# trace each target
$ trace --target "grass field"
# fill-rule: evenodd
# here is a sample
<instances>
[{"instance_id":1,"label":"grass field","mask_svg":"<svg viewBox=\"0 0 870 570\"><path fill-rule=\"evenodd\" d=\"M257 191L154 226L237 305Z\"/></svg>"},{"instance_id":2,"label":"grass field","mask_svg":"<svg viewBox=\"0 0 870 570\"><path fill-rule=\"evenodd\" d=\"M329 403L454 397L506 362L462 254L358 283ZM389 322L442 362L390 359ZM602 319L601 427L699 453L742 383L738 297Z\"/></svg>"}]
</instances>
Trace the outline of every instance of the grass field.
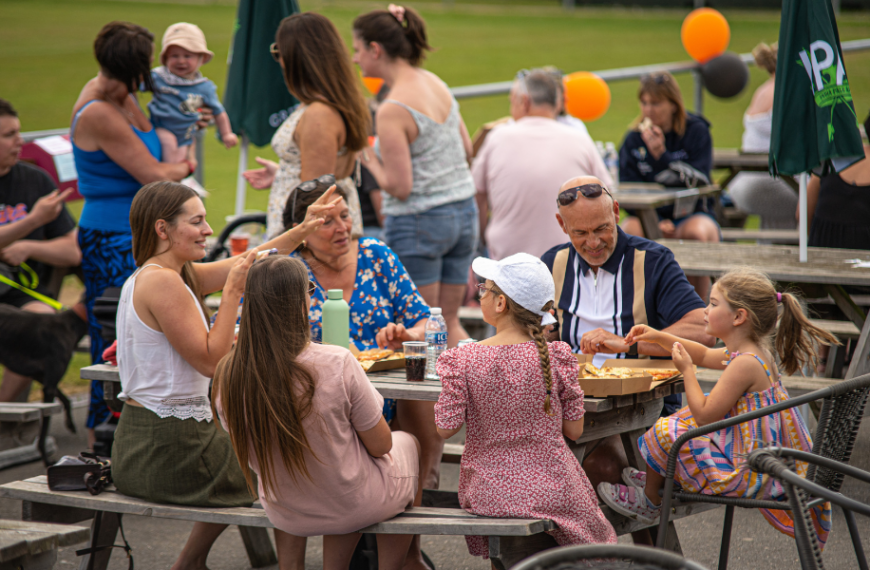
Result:
<instances>
[{"instance_id":1,"label":"grass field","mask_svg":"<svg viewBox=\"0 0 870 570\"><path fill-rule=\"evenodd\" d=\"M594 70L687 60L678 35L687 10L580 9L566 14L553 2L476 0L472 3L411 2L427 20L431 44L437 48L425 65L452 86L509 80L518 69L551 64L567 71ZM195 22L203 29L216 58L202 70L223 89L236 3L228 0L179 2L59 0L3 0L0 4L0 59L3 63L0 96L11 100L20 112L24 131L68 127L71 108L82 85L97 72L91 45L101 25L117 18L147 26L159 38L169 24L179 21ZM206 144L205 179L211 195L207 203L213 228L219 229L233 209L238 151L224 149L209 133ZM750 87L737 99L722 101L706 96L705 114L713 125L712 132L716 147L738 147L742 130L741 117L754 88L765 79L763 73L752 67ZM620 142L626 128L637 113L636 81L611 83L613 102L605 117L588 125L591 135L598 140ZM777 40L780 14L773 12L726 11L732 34L730 50L747 53L757 42ZM353 17L382 4L358 1L300 1L302 9L320 12L332 19L349 44ZM845 56L859 117L870 107L870 52ZM463 115L471 133L486 121L508 114L506 95L461 101ZM842 40L870 38L870 14L844 13L838 21ZM247 208L265 210L267 193L248 190ZM692 80L686 74L679 79L687 100L692 100ZM251 155L273 156L269 147L252 151Z\"/></svg>"}]
</instances>

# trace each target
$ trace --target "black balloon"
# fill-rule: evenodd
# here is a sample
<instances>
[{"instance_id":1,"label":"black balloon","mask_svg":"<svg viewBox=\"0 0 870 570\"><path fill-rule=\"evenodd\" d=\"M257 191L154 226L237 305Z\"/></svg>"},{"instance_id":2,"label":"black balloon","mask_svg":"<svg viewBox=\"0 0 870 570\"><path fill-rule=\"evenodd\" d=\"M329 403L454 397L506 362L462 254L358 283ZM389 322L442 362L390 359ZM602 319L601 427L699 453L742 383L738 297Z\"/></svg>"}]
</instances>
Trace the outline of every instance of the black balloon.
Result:
<instances>
[{"instance_id":1,"label":"black balloon","mask_svg":"<svg viewBox=\"0 0 870 570\"><path fill-rule=\"evenodd\" d=\"M749 70L738 54L731 52L726 52L701 65L701 74L703 78L705 88L713 95L720 98L731 98L741 93L748 83L749 79Z\"/></svg>"}]
</instances>

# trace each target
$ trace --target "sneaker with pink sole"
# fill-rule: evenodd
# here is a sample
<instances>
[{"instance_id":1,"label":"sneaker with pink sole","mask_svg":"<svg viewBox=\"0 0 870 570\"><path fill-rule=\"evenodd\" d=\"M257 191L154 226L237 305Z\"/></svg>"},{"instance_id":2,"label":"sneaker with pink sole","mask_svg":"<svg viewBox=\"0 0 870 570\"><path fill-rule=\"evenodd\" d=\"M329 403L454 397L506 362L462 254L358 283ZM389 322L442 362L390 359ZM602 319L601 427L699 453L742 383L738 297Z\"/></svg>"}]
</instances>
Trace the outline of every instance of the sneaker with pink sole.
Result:
<instances>
[{"instance_id":1,"label":"sneaker with pink sole","mask_svg":"<svg viewBox=\"0 0 870 570\"><path fill-rule=\"evenodd\" d=\"M615 511L625 516L647 524L655 524L660 515L661 507L652 507L643 492L632 486L603 482L598 484L598 494L605 503Z\"/></svg>"}]
</instances>

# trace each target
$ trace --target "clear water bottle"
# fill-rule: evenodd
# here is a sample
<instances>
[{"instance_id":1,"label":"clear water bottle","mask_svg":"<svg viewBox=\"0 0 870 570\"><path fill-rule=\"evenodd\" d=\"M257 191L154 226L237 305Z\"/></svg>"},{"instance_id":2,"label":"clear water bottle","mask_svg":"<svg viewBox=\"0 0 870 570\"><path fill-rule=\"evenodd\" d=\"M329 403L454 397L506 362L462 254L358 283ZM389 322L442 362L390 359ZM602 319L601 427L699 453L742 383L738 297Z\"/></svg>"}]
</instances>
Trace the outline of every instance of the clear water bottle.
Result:
<instances>
[{"instance_id":1,"label":"clear water bottle","mask_svg":"<svg viewBox=\"0 0 870 570\"><path fill-rule=\"evenodd\" d=\"M436 362L438 358L447 348L447 337L448 335L446 322L443 318L441 308L433 307L426 325L427 356L426 375L426 380L440 380L436 372Z\"/></svg>"},{"instance_id":2,"label":"clear water bottle","mask_svg":"<svg viewBox=\"0 0 870 570\"><path fill-rule=\"evenodd\" d=\"M613 185L614 189L618 187L619 171L619 155L613 142L606 142L605 149L604 162L613 181Z\"/></svg>"}]
</instances>

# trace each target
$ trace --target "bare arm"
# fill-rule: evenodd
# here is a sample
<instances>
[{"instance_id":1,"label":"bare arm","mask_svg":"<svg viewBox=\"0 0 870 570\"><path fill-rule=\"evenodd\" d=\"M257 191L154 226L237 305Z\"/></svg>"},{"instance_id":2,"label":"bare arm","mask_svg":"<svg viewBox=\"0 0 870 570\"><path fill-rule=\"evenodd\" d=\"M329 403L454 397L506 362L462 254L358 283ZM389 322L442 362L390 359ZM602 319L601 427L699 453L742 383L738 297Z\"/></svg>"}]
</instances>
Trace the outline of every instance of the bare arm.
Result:
<instances>
[{"instance_id":1,"label":"bare arm","mask_svg":"<svg viewBox=\"0 0 870 570\"><path fill-rule=\"evenodd\" d=\"M37 229L55 220L62 210L66 198L73 190L68 189L62 192L55 190L39 199L34 205L32 210L22 218L14 222L0 226L0 250L25 237Z\"/></svg>"},{"instance_id":2,"label":"bare arm","mask_svg":"<svg viewBox=\"0 0 870 570\"><path fill-rule=\"evenodd\" d=\"M562 421L562 432L565 437L574 442L582 436L584 427L584 418L582 417L578 420L573 421L565 420Z\"/></svg>"},{"instance_id":3,"label":"bare arm","mask_svg":"<svg viewBox=\"0 0 870 570\"><path fill-rule=\"evenodd\" d=\"M466 160L469 165L471 164L474 156L472 142L466 126L463 120L460 115L460 135L462 139L464 148L466 155Z\"/></svg>"},{"instance_id":4,"label":"bare arm","mask_svg":"<svg viewBox=\"0 0 870 570\"><path fill-rule=\"evenodd\" d=\"M369 454L373 457L379 458L390 452L392 447L392 437L390 429L385 419L382 416L374 428L364 431L356 431L359 437Z\"/></svg>"},{"instance_id":5,"label":"bare arm","mask_svg":"<svg viewBox=\"0 0 870 570\"><path fill-rule=\"evenodd\" d=\"M485 239L484 239L486 227L488 223L489 215L489 211L488 196L485 191L478 190L475 196L478 208L479 222L479 232L481 243L485 243Z\"/></svg>"},{"instance_id":6,"label":"bare arm","mask_svg":"<svg viewBox=\"0 0 870 570\"><path fill-rule=\"evenodd\" d=\"M118 165L143 185L151 182L163 180L179 181L189 175L189 168L187 163L170 164L157 161L150 153L143 142L136 135L121 114L108 103L99 102L89 106L80 117L75 134L77 141L82 137L86 138L107 154Z\"/></svg>"},{"instance_id":7,"label":"bare arm","mask_svg":"<svg viewBox=\"0 0 870 570\"><path fill-rule=\"evenodd\" d=\"M300 224L258 247L256 251L263 251L275 248L281 253L288 254L294 251L304 240L308 236L323 224L323 217L327 211L332 209L341 198L332 199L335 186L333 186L308 208L305 220ZM220 290L238 259L246 257L247 253L216 262L192 264L200 282L203 295L207 295ZM236 314L235 308L231 311Z\"/></svg>"},{"instance_id":8,"label":"bare arm","mask_svg":"<svg viewBox=\"0 0 870 570\"><path fill-rule=\"evenodd\" d=\"M698 426L706 425L723 419L728 411L732 409L741 396L755 383L761 370L757 363L752 359L736 359L727 367L709 395L705 395L700 386L694 371L692 358L684 345L679 343L674 345L672 352L672 357L678 369L683 373L686 397L689 407Z\"/></svg>"},{"instance_id":9,"label":"bare arm","mask_svg":"<svg viewBox=\"0 0 870 570\"><path fill-rule=\"evenodd\" d=\"M646 325L636 325L630 331L625 340L629 345L640 341L644 346L649 345L656 346L667 355L672 356L675 343L681 343L693 362L702 367L714 369L725 369L724 361L724 354L722 350L709 348L703 344L684 338L679 337L666 331L658 331Z\"/></svg>"},{"instance_id":10,"label":"bare arm","mask_svg":"<svg viewBox=\"0 0 870 570\"><path fill-rule=\"evenodd\" d=\"M444 439L448 439L459 432L463 426L461 425L454 429L448 429L450 430L440 428L436 426L436 429L439 435Z\"/></svg>"},{"instance_id":11,"label":"bare arm","mask_svg":"<svg viewBox=\"0 0 870 570\"><path fill-rule=\"evenodd\" d=\"M364 149L362 156L364 163L376 180L380 189L400 200L406 200L410 195L413 184L412 168L408 133L409 121L413 126L413 120L407 111L396 105L382 105L377 112L378 137L383 161L377 157L372 149Z\"/></svg>"},{"instance_id":12,"label":"bare arm","mask_svg":"<svg viewBox=\"0 0 870 570\"><path fill-rule=\"evenodd\" d=\"M235 146L238 142L238 137L232 132L232 128L228 114L225 112L216 116L215 120L223 142L227 149Z\"/></svg>"},{"instance_id":13,"label":"bare arm","mask_svg":"<svg viewBox=\"0 0 870 570\"><path fill-rule=\"evenodd\" d=\"M243 292L247 273L255 258L253 250L248 256L237 260L227 278L214 326L210 330L203 326L201 309L188 292L180 275L171 269L152 269L141 273L137 278L142 286L135 289L133 302L137 313L145 324L163 333L171 345L184 360L205 376L212 377L219 360L228 353L232 346L237 308Z\"/></svg>"},{"instance_id":14,"label":"bare arm","mask_svg":"<svg viewBox=\"0 0 870 570\"><path fill-rule=\"evenodd\" d=\"M48 240L20 240L0 251L0 259L19 254L24 257L24 261L31 259L57 267L73 267L81 264L81 252L77 242L77 229L73 229L68 233L60 237ZM12 265L20 265L20 262Z\"/></svg>"}]
</instances>

